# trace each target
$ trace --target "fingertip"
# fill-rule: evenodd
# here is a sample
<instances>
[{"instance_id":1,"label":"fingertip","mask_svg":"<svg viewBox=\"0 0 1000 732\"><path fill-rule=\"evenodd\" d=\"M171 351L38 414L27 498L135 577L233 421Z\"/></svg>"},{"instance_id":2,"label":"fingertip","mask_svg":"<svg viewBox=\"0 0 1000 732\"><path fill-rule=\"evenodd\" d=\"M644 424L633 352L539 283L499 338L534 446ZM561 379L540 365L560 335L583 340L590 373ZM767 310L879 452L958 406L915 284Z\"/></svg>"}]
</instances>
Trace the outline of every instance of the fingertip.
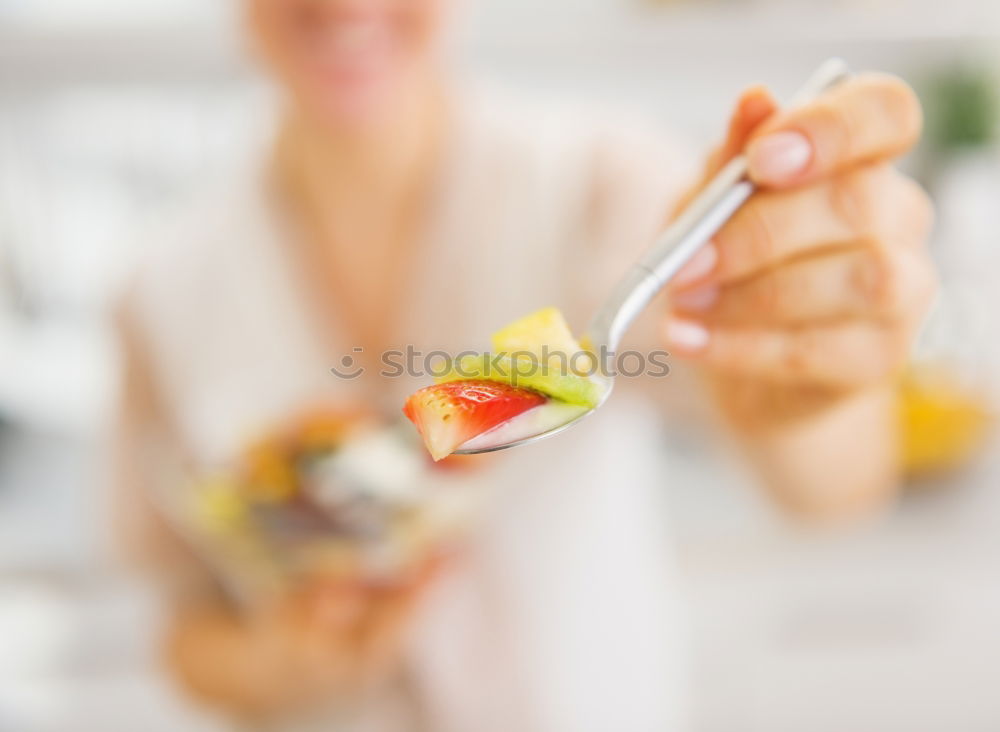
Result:
<instances>
[{"instance_id":1,"label":"fingertip","mask_svg":"<svg viewBox=\"0 0 1000 732\"><path fill-rule=\"evenodd\" d=\"M778 104L769 91L764 86L754 86L743 91L738 99L730 119L724 147L727 158L737 154L745 145L748 138L758 126L771 116L778 108Z\"/></svg>"},{"instance_id":2,"label":"fingertip","mask_svg":"<svg viewBox=\"0 0 1000 732\"><path fill-rule=\"evenodd\" d=\"M754 127L779 109L777 101L768 89L762 85L756 85L746 89L741 95L737 107L737 115Z\"/></svg>"}]
</instances>

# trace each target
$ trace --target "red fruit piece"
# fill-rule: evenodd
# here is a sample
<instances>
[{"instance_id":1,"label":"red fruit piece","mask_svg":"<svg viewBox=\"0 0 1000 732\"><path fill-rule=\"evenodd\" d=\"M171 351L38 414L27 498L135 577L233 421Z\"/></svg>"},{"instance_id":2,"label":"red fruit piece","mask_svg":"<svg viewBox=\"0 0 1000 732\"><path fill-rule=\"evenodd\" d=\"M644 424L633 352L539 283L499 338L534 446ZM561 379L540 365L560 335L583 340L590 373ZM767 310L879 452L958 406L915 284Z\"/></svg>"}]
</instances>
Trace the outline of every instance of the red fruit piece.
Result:
<instances>
[{"instance_id":1,"label":"red fruit piece","mask_svg":"<svg viewBox=\"0 0 1000 732\"><path fill-rule=\"evenodd\" d=\"M410 396L403 408L403 412L417 427L433 459L437 461L450 454L465 442L522 413L546 401L546 397L536 392L497 382L481 380L469 380L438 384L420 389Z\"/></svg>"}]
</instances>

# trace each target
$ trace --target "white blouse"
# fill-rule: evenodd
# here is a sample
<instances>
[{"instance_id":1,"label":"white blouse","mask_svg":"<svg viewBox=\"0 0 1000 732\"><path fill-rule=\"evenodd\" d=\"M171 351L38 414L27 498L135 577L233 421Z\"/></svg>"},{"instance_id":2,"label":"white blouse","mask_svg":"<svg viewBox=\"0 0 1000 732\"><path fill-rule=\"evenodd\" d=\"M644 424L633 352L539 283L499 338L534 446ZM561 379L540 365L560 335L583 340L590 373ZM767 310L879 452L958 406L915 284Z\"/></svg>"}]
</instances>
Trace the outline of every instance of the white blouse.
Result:
<instances>
[{"instance_id":1,"label":"white blouse","mask_svg":"<svg viewBox=\"0 0 1000 732\"><path fill-rule=\"evenodd\" d=\"M359 711L353 723L357 729L408 729L420 722L435 732L647 732L682 729L682 632L660 488L670 477L663 463L655 405L640 393L624 389L595 417L556 439L500 454L478 478L491 484L493 497L463 556L428 593L409 641L409 663L421 715L406 704ZM452 137L420 266L413 273L415 290L400 331L418 351L484 349L489 332L517 317L549 304L561 307L577 330L632 259L650 241L691 170L660 136L625 118L595 117L593 111L494 96L465 97L455 111ZM330 338L308 307L286 252L295 242L256 162L207 200L148 252L136 275L130 306L144 341L156 385L195 460L214 465L228 459L253 435L318 399L369 400L395 415L406 395L429 379L382 379L375 394L331 375ZM335 337L348 355L353 345Z\"/></svg>"}]
</instances>

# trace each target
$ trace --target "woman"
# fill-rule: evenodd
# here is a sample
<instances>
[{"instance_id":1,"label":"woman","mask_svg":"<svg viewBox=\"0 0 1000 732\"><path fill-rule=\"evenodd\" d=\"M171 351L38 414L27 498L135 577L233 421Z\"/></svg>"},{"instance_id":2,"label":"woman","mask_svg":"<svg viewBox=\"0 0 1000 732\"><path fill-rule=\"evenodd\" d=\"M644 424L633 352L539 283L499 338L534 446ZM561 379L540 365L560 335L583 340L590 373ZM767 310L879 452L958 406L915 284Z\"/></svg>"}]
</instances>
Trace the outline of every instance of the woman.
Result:
<instances>
[{"instance_id":1,"label":"woman","mask_svg":"<svg viewBox=\"0 0 1000 732\"><path fill-rule=\"evenodd\" d=\"M418 380L379 378L375 354L406 343L420 350L463 350L500 324L544 304L560 304L576 324L667 218L685 183L681 165L655 137L610 124L582 124L572 110L533 109L453 91L436 55L444 0L245 0L256 49L287 92L284 113L266 162L249 170L144 263L122 310L128 365L120 444L131 496L140 496L152 453L203 465L225 460L238 449L246 425L274 423L315 399L362 401L393 414ZM238 715L282 719L341 700L358 728L461 730L660 730L680 727L674 597L655 495L662 477L649 401L622 395L593 420L564 437L497 457L476 477L501 488L498 500L463 550L431 582L423 571L374 589L355 582L302 590L258 613L236 614L217 598L195 563L174 549L169 563L176 588L169 642L172 669L193 693ZM738 101L725 142L708 163L709 174L740 150L748 154L751 175L762 189L676 279L666 312L653 313L660 343L696 368L780 503L804 515L853 516L886 502L898 483L890 384L933 294L934 276L924 249L931 207L919 188L890 165L917 140L922 116L912 91L896 78L866 73L800 110L781 111L765 89L750 89ZM125 521L146 545L170 543L151 512L141 508ZM347 353L368 369L359 379L336 381L327 371ZM404 694L398 669L409 670ZM670 378L651 386L669 392Z\"/></svg>"}]
</instances>

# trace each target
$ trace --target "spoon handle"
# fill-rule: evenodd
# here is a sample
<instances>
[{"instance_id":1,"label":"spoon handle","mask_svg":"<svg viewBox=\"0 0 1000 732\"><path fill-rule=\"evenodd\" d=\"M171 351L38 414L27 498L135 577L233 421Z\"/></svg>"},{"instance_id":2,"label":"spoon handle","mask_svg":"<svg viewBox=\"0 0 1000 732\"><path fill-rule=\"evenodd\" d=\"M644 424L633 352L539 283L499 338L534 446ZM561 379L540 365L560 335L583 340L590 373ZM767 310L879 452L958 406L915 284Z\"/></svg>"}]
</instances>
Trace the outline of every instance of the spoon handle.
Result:
<instances>
[{"instance_id":1,"label":"spoon handle","mask_svg":"<svg viewBox=\"0 0 1000 732\"><path fill-rule=\"evenodd\" d=\"M586 339L593 351L614 351L627 329L655 296L709 239L721 228L755 191L755 186L747 177L747 160L741 154L724 166L689 204L618 284L590 325ZM851 72L842 60L833 58L823 62L793 98L789 106L800 106L848 78Z\"/></svg>"}]
</instances>

